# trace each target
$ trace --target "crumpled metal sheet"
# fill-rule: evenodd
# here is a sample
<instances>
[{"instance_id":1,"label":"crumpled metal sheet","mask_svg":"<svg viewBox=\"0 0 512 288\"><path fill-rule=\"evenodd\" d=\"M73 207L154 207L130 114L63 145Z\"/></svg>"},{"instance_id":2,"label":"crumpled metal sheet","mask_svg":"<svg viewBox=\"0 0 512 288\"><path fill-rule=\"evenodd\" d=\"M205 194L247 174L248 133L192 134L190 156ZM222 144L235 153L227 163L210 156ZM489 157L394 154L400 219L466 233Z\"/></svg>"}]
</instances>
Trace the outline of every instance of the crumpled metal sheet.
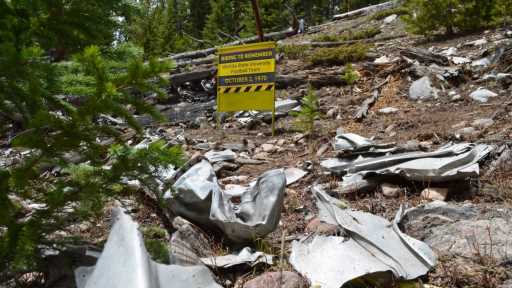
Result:
<instances>
[{"instance_id":1,"label":"crumpled metal sheet","mask_svg":"<svg viewBox=\"0 0 512 288\"><path fill-rule=\"evenodd\" d=\"M231 190L221 191L212 195L212 203L210 213L210 218L226 235L231 240L237 242L245 242L254 240L262 237L270 233L275 230L279 222L286 184L286 178L282 170L271 170L262 174L256 181L255 185L244 190L235 189Z\"/></svg>"},{"instance_id":2,"label":"crumpled metal sheet","mask_svg":"<svg viewBox=\"0 0 512 288\"><path fill-rule=\"evenodd\" d=\"M335 151L340 151L342 152L349 151L353 153L358 152L386 153L396 151L398 147L395 147L394 143L380 144L376 143L372 140L353 133L338 133L334 140L333 146Z\"/></svg>"},{"instance_id":3,"label":"crumpled metal sheet","mask_svg":"<svg viewBox=\"0 0 512 288\"><path fill-rule=\"evenodd\" d=\"M218 151L209 151L204 155L208 160L210 163L214 163L222 161L234 161L236 157L236 153L231 150L227 149L228 150Z\"/></svg>"},{"instance_id":4,"label":"crumpled metal sheet","mask_svg":"<svg viewBox=\"0 0 512 288\"><path fill-rule=\"evenodd\" d=\"M402 233L397 226L400 216L392 223L381 217L364 212L340 208L337 200L329 196L315 185L313 190L316 196L320 220L343 228L346 236L322 236L318 235L299 241L292 242L292 252L289 260L294 268L310 280L313 286L318 285L324 288L338 288L353 279L374 273L390 271L398 278L409 279L414 279L427 273L436 263L436 257L430 248L424 243Z\"/></svg>"},{"instance_id":5,"label":"crumpled metal sheet","mask_svg":"<svg viewBox=\"0 0 512 288\"><path fill-rule=\"evenodd\" d=\"M247 242L264 236L272 232L277 227L280 217L281 207L283 202L286 183L286 178L282 169L267 171L259 177L253 185L231 189L222 190L219 185L212 166L208 161L203 160L191 168L177 180L174 186L175 192L168 191L163 198L168 200L170 209L176 214L203 226L220 228L230 240L237 242Z\"/></svg>"},{"instance_id":6,"label":"crumpled metal sheet","mask_svg":"<svg viewBox=\"0 0 512 288\"><path fill-rule=\"evenodd\" d=\"M292 184L298 181L308 174L308 172L303 170L299 168L293 167L289 167L284 170L285 175L286 179L286 184L287 186Z\"/></svg>"},{"instance_id":7,"label":"crumpled metal sheet","mask_svg":"<svg viewBox=\"0 0 512 288\"><path fill-rule=\"evenodd\" d=\"M337 173L346 173L348 178L352 173L362 175L364 179L369 176L384 175L397 175L413 181L423 181L440 182L471 177L475 177L479 175L479 167L478 162L488 155L493 149L490 145L481 144L461 143L463 144L448 144L433 152L412 152L395 154L378 157L360 157L354 160L339 159L333 159L325 160L321 165L330 171Z\"/></svg>"},{"instance_id":8,"label":"crumpled metal sheet","mask_svg":"<svg viewBox=\"0 0 512 288\"><path fill-rule=\"evenodd\" d=\"M238 265L242 264L246 264L252 267L263 263L269 265L273 265L273 255L268 254L258 251L254 252L248 247L244 247L239 253L235 254L231 254L222 256L212 257L205 257L200 260L206 265L211 267L222 268L229 268Z\"/></svg>"},{"instance_id":9,"label":"crumpled metal sheet","mask_svg":"<svg viewBox=\"0 0 512 288\"><path fill-rule=\"evenodd\" d=\"M157 263L151 260L145 248L143 238L138 229L138 225L119 208L115 208L113 214L115 221L104 249L95 266L89 267L80 267L75 270L75 279L78 288L148 288L175 287L179 288L200 287L220 288L221 286L216 283L207 267L202 265L192 266L165 265Z\"/></svg>"},{"instance_id":10,"label":"crumpled metal sheet","mask_svg":"<svg viewBox=\"0 0 512 288\"><path fill-rule=\"evenodd\" d=\"M208 223L212 224L209 219L210 208L213 194L221 193L221 189L219 185L212 165L206 160L202 160L184 173L173 185L174 191L167 191L164 195L164 199L171 199L167 201L170 208L176 214L196 223Z\"/></svg>"}]
</instances>

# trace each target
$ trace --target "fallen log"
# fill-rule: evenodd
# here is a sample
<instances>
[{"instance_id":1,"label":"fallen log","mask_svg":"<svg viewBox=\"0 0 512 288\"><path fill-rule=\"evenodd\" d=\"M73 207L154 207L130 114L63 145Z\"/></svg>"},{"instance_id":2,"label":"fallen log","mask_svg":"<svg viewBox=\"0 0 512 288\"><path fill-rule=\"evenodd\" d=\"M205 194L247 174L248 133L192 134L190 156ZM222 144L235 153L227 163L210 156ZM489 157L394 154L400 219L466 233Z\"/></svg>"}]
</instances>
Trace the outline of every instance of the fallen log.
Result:
<instances>
[{"instance_id":1,"label":"fallen log","mask_svg":"<svg viewBox=\"0 0 512 288\"><path fill-rule=\"evenodd\" d=\"M199 82L202 80L206 80L210 79L214 77L216 73L216 69L212 69L204 70L174 74L169 77L170 84L174 87L178 87L187 82Z\"/></svg>"},{"instance_id":2,"label":"fallen log","mask_svg":"<svg viewBox=\"0 0 512 288\"><path fill-rule=\"evenodd\" d=\"M450 62L449 60L446 56L439 54L434 53L424 49L416 48L405 48L400 51L401 55L408 58L414 59L426 64L430 64L434 63L443 66L450 66Z\"/></svg>"},{"instance_id":3,"label":"fallen log","mask_svg":"<svg viewBox=\"0 0 512 288\"><path fill-rule=\"evenodd\" d=\"M372 89L373 93L371 97L364 100L362 104L356 112L354 116L354 119L359 122L366 118L368 114L370 108L374 105L378 98L380 94L379 93L380 88L389 82L390 78L388 77L387 79Z\"/></svg>"},{"instance_id":4,"label":"fallen log","mask_svg":"<svg viewBox=\"0 0 512 288\"><path fill-rule=\"evenodd\" d=\"M346 19L355 18L368 15L371 13L394 8L398 5L397 1L390 1L383 3L379 4L370 6L363 8L351 11L345 13L339 14L333 16L333 20L341 20Z\"/></svg>"},{"instance_id":5,"label":"fallen log","mask_svg":"<svg viewBox=\"0 0 512 288\"><path fill-rule=\"evenodd\" d=\"M373 94L370 98L365 99L362 104L358 109L355 114L354 117L355 120L360 122L361 121L365 118L367 117L369 109L370 109L377 100L379 96L379 91L374 89Z\"/></svg>"},{"instance_id":6,"label":"fallen log","mask_svg":"<svg viewBox=\"0 0 512 288\"><path fill-rule=\"evenodd\" d=\"M204 58L215 53L218 48L214 47L213 48L201 49L203 50L190 51L173 55L169 57L163 58L160 60L174 60L174 61L186 59L191 59ZM269 33L264 35L265 40L271 41L269 40L275 41L279 40L295 35L298 31L291 29ZM260 40L256 35L251 37L242 39L225 44L220 47L229 46L246 44L258 42Z\"/></svg>"}]
</instances>

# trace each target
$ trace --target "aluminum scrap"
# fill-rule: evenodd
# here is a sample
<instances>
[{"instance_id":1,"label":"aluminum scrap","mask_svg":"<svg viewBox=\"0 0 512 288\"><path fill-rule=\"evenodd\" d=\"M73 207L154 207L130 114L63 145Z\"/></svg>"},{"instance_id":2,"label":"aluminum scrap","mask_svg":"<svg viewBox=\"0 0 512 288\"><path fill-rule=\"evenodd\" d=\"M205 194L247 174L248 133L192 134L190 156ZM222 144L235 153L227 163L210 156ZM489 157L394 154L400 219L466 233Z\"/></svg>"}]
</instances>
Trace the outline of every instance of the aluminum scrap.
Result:
<instances>
[{"instance_id":1,"label":"aluminum scrap","mask_svg":"<svg viewBox=\"0 0 512 288\"><path fill-rule=\"evenodd\" d=\"M340 159L331 159L325 160L320 164L331 172L340 173L346 173L348 178L354 174L358 174L365 178L378 175L397 175L413 181L423 181L440 182L471 177L475 177L479 175L479 167L478 163L493 150L492 146L481 144L461 143L463 144L448 144L432 152L415 152L401 153L377 157L361 157L354 160Z\"/></svg>"},{"instance_id":2,"label":"aluminum scrap","mask_svg":"<svg viewBox=\"0 0 512 288\"><path fill-rule=\"evenodd\" d=\"M157 288L164 287L183 288L198 287L220 288L221 286L216 283L207 267L203 265L190 266L168 265L160 264L151 260L144 245L144 241L136 223L119 208L114 208L113 215L115 221L102 253L94 267L80 267L75 270L75 280L78 288Z\"/></svg>"},{"instance_id":3,"label":"aluminum scrap","mask_svg":"<svg viewBox=\"0 0 512 288\"><path fill-rule=\"evenodd\" d=\"M352 280L373 273L391 271L395 277L411 280L426 274L436 263L436 257L432 250L424 243L402 233L398 227L399 215L392 223L381 217L364 212L341 208L337 200L329 196L316 186L312 189L315 194L319 211L319 219L324 222L340 226L345 232L345 236L329 236L315 235L300 241L293 241L290 262L295 269L310 280L313 286L317 285L323 288L338 288Z\"/></svg>"},{"instance_id":4,"label":"aluminum scrap","mask_svg":"<svg viewBox=\"0 0 512 288\"><path fill-rule=\"evenodd\" d=\"M199 225L210 227L216 227L223 231L227 238L235 242L247 242L264 236L272 232L277 227L280 217L286 183L286 178L284 173L281 169L268 171L261 175L252 186L222 190L219 185L212 166L207 160L203 160L191 168L176 181L173 192L167 191L164 197L169 204L169 208L176 214L194 222Z\"/></svg>"},{"instance_id":5,"label":"aluminum scrap","mask_svg":"<svg viewBox=\"0 0 512 288\"><path fill-rule=\"evenodd\" d=\"M210 163L214 163L222 161L234 161L236 157L236 153L231 150L227 149L228 150L220 151L209 151L204 155L208 160Z\"/></svg>"},{"instance_id":6,"label":"aluminum scrap","mask_svg":"<svg viewBox=\"0 0 512 288\"><path fill-rule=\"evenodd\" d=\"M243 264L247 264L252 267L262 263L269 265L273 265L273 256L259 251L254 252L248 247L244 247L239 253L235 254L231 254L222 256L212 257L205 257L200 259L206 265L211 267L222 268L229 268L238 265Z\"/></svg>"},{"instance_id":7,"label":"aluminum scrap","mask_svg":"<svg viewBox=\"0 0 512 288\"><path fill-rule=\"evenodd\" d=\"M383 144L377 144L372 140L361 136L357 134L349 133L337 133L333 145L335 151L349 151L353 153L356 152L362 152L385 153L392 152L398 149L393 143Z\"/></svg>"}]
</instances>

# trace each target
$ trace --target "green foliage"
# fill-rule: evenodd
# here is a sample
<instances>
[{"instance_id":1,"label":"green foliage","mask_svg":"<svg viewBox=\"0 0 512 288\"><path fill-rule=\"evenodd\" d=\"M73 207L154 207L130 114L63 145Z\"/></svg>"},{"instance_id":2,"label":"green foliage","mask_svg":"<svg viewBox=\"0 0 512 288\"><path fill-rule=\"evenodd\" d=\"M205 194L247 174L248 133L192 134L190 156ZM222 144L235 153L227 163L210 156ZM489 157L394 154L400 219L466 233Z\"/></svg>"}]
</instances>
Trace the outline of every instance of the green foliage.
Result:
<instances>
[{"instance_id":1,"label":"green foliage","mask_svg":"<svg viewBox=\"0 0 512 288\"><path fill-rule=\"evenodd\" d=\"M12 36L16 39L17 47L33 40L37 42L40 48L51 53L55 59L61 60L91 44L110 45L114 39L114 31L119 28L119 23L111 16L122 16L130 10L130 6L126 1L118 0L80 1L76 0L66 1L53 1L47 0L34 2L30 1L15 1L1 0L0 7L2 21L0 21L0 31L13 32ZM0 42L4 41L0 35Z\"/></svg>"},{"instance_id":2,"label":"green foliage","mask_svg":"<svg viewBox=\"0 0 512 288\"><path fill-rule=\"evenodd\" d=\"M307 56L308 51L311 47L307 45L298 45L288 44L286 45L279 45L277 49L279 53L283 53L287 59L301 59Z\"/></svg>"},{"instance_id":3,"label":"green foliage","mask_svg":"<svg viewBox=\"0 0 512 288\"><path fill-rule=\"evenodd\" d=\"M343 46L335 48L319 48L315 50L311 57L311 63L314 65L343 65L347 63L359 61L365 59L369 48L369 46L361 43L356 44Z\"/></svg>"},{"instance_id":4,"label":"green foliage","mask_svg":"<svg viewBox=\"0 0 512 288\"><path fill-rule=\"evenodd\" d=\"M340 37L338 35L330 34L321 34L317 36L316 36L311 40L314 42L335 42L340 41Z\"/></svg>"},{"instance_id":5,"label":"green foliage","mask_svg":"<svg viewBox=\"0 0 512 288\"><path fill-rule=\"evenodd\" d=\"M409 10L405 7L401 6L395 8L379 11L375 13L368 18L371 20L381 20L385 18L394 14L398 15L399 16L403 15L407 15L409 14Z\"/></svg>"},{"instance_id":6,"label":"green foliage","mask_svg":"<svg viewBox=\"0 0 512 288\"><path fill-rule=\"evenodd\" d=\"M342 81L343 79L347 84L351 86L352 85L359 80L359 75L356 71L355 72L351 63L349 63L345 66L344 73L341 77Z\"/></svg>"},{"instance_id":7,"label":"green foliage","mask_svg":"<svg viewBox=\"0 0 512 288\"><path fill-rule=\"evenodd\" d=\"M476 0L408 0L405 7L409 10L409 14L403 17L407 25L408 30L415 34L430 35L440 32L451 34L458 32L470 32L479 30L490 26L495 18L496 8L498 4L497 0L482 1Z\"/></svg>"},{"instance_id":8,"label":"green foliage","mask_svg":"<svg viewBox=\"0 0 512 288\"><path fill-rule=\"evenodd\" d=\"M494 22L499 25L511 25L512 23L512 1L508 0L496 0L496 4L494 10Z\"/></svg>"},{"instance_id":9,"label":"green foliage","mask_svg":"<svg viewBox=\"0 0 512 288\"><path fill-rule=\"evenodd\" d=\"M355 32L349 31L341 35L341 41L357 40L368 39L372 38L381 33L381 30L378 28L373 27L357 31Z\"/></svg>"},{"instance_id":10,"label":"green foliage","mask_svg":"<svg viewBox=\"0 0 512 288\"><path fill-rule=\"evenodd\" d=\"M153 226L147 226L142 229L142 233L144 238L144 243L146 248L148 252L154 260L160 263L165 264L170 264L170 259L169 250L167 245L168 235L167 231L157 226L151 225Z\"/></svg>"},{"instance_id":11,"label":"green foliage","mask_svg":"<svg viewBox=\"0 0 512 288\"><path fill-rule=\"evenodd\" d=\"M221 36L219 36L219 32L227 33L231 35L235 34L236 29L236 25L235 21L236 17L234 9L234 1L228 0L211 0L210 3L211 8L211 12L208 16L206 24L202 34L204 39L212 43L219 44L225 42Z\"/></svg>"},{"instance_id":12,"label":"green foliage","mask_svg":"<svg viewBox=\"0 0 512 288\"><path fill-rule=\"evenodd\" d=\"M372 27L366 29L353 32L351 31L347 31L340 35L326 34L322 34L312 39L315 42L333 42L344 41L359 40L372 38L381 33L381 29Z\"/></svg>"},{"instance_id":13,"label":"green foliage","mask_svg":"<svg viewBox=\"0 0 512 288\"><path fill-rule=\"evenodd\" d=\"M140 50L129 44L117 46L113 51L106 47L104 54L98 46L90 46L66 63L54 63L45 55L60 46L49 47L49 42L33 36L40 34L38 23L40 15L34 12L50 10L51 5L42 8L29 1L0 1L0 48L2 52L0 59L0 114L11 123L16 135L9 143L13 148L28 152L17 166L0 169L0 274L37 269L41 249L55 243L51 234L72 224L101 214L104 203L119 194L124 179L138 180L149 191L160 191L160 169L169 165L179 165L183 155L179 147L168 147L161 142L156 142L143 149L135 150L127 146L120 137L120 132L98 120L104 114L124 120L132 129L141 132L141 128L132 115L136 113L148 113L157 118L161 117L152 106L144 102L142 95L149 93L158 93L164 97L164 81L159 74L169 69L169 63L150 60L144 65ZM79 8L96 2L83 1L79 4L72 1L69 7ZM70 162L70 154L79 156L79 163ZM39 207L28 210L24 207L32 203ZM86 13L91 10L87 7L80 11ZM104 39L96 39L101 45Z\"/></svg>"},{"instance_id":14,"label":"green foliage","mask_svg":"<svg viewBox=\"0 0 512 288\"><path fill-rule=\"evenodd\" d=\"M291 113L292 116L296 117L295 122L295 127L299 130L308 133L313 133L314 129L315 119L320 116L319 108L318 99L314 90L312 87L309 87L307 95L303 98L301 107L301 111Z\"/></svg>"}]
</instances>

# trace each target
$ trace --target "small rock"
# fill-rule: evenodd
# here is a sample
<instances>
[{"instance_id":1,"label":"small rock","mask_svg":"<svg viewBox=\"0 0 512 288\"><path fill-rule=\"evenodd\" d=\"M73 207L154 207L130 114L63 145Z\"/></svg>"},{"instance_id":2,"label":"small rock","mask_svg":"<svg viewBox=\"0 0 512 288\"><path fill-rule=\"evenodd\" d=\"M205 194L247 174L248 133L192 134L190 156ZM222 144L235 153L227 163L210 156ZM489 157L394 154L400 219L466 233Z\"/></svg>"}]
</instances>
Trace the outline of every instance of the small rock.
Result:
<instances>
[{"instance_id":1,"label":"small rock","mask_svg":"<svg viewBox=\"0 0 512 288\"><path fill-rule=\"evenodd\" d=\"M243 286L243 288L306 288L307 286L306 281L298 274L294 272L288 271L284 271L282 272L267 272L247 282Z\"/></svg>"},{"instance_id":2,"label":"small rock","mask_svg":"<svg viewBox=\"0 0 512 288\"><path fill-rule=\"evenodd\" d=\"M463 135L471 135L476 133L477 132L475 128L471 127L464 127L466 128L462 128L456 131L456 134Z\"/></svg>"},{"instance_id":3,"label":"small rock","mask_svg":"<svg viewBox=\"0 0 512 288\"><path fill-rule=\"evenodd\" d=\"M261 147L263 151L263 152L272 153L276 151L277 149L277 147L271 144L265 143L266 144L262 144Z\"/></svg>"},{"instance_id":4,"label":"small rock","mask_svg":"<svg viewBox=\"0 0 512 288\"><path fill-rule=\"evenodd\" d=\"M401 189L398 185L387 183L383 183L380 185L383 195L390 198L395 198L399 197L401 193Z\"/></svg>"},{"instance_id":5,"label":"small rock","mask_svg":"<svg viewBox=\"0 0 512 288\"><path fill-rule=\"evenodd\" d=\"M461 95L457 94L455 96L454 94L451 98L451 101L454 102L462 101L463 99Z\"/></svg>"},{"instance_id":6,"label":"small rock","mask_svg":"<svg viewBox=\"0 0 512 288\"><path fill-rule=\"evenodd\" d=\"M433 201L437 200L440 201L444 201L446 198L448 194L448 188L434 188L430 187L425 189L421 192L421 197L424 199Z\"/></svg>"},{"instance_id":7,"label":"small rock","mask_svg":"<svg viewBox=\"0 0 512 288\"><path fill-rule=\"evenodd\" d=\"M249 176L243 175L240 175L236 176L230 176L222 179L219 181L223 184L239 184L247 182L249 180Z\"/></svg>"},{"instance_id":8,"label":"small rock","mask_svg":"<svg viewBox=\"0 0 512 288\"><path fill-rule=\"evenodd\" d=\"M386 108L379 109L378 112L382 114L391 114L395 113L399 111L399 109L392 107L384 107Z\"/></svg>"},{"instance_id":9,"label":"small rock","mask_svg":"<svg viewBox=\"0 0 512 288\"><path fill-rule=\"evenodd\" d=\"M433 87L432 88L432 83L429 77L425 76L421 78L412 83L412 84L409 90L409 98L413 100L427 100L432 98L435 97L435 91Z\"/></svg>"},{"instance_id":10,"label":"small rock","mask_svg":"<svg viewBox=\"0 0 512 288\"><path fill-rule=\"evenodd\" d=\"M467 58L463 57L457 57L455 56L451 58L452 62L457 65L466 64L471 62L471 60Z\"/></svg>"},{"instance_id":11,"label":"small rock","mask_svg":"<svg viewBox=\"0 0 512 288\"><path fill-rule=\"evenodd\" d=\"M301 133L302 134L297 134L293 136L293 141L296 142L297 142L305 137L305 135Z\"/></svg>"},{"instance_id":12,"label":"small rock","mask_svg":"<svg viewBox=\"0 0 512 288\"><path fill-rule=\"evenodd\" d=\"M373 62L376 64L386 64L391 62L391 59L388 57L384 55L384 56L378 58Z\"/></svg>"},{"instance_id":13,"label":"small rock","mask_svg":"<svg viewBox=\"0 0 512 288\"><path fill-rule=\"evenodd\" d=\"M261 152L256 154L252 157L255 159L258 160L268 160L269 158L269 153L265 152Z\"/></svg>"},{"instance_id":14,"label":"small rock","mask_svg":"<svg viewBox=\"0 0 512 288\"><path fill-rule=\"evenodd\" d=\"M474 121L473 121L471 125L476 128L483 129L487 128L493 125L495 121L489 118L480 118L482 119L478 119Z\"/></svg>"},{"instance_id":15,"label":"small rock","mask_svg":"<svg viewBox=\"0 0 512 288\"><path fill-rule=\"evenodd\" d=\"M397 14L393 14L389 16L387 16L386 19L385 17L383 21L385 24L389 24L393 22L397 19L398 15Z\"/></svg>"},{"instance_id":16,"label":"small rock","mask_svg":"<svg viewBox=\"0 0 512 288\"><path fill-rule=\"evenodd\" d=\"M484 103L488 102L489 98L493 97L497 97L495 96L499 95L487 89L483 88L480 88L470 94L470 97L474 100L479 102Z\"/></svg>"},{"instance_id":17,"label":"small rock","mask_svg":"<svg viewBox=\"0 0 512 288\"><path fill-rule=\"evenodd\" d=\"M285 146L283 145L287 142L286 141L285 139L281 139L277 142L277 146Z\"/></svg>"},{"instance_id":18,"label":"small rock","mask_svg":"<svg viewBox=\"0 0 512 288\"><path fill-rule=\"evenodd\" d=\"M333 108L329 110L326 114L327 117L330 118L335 118L337 114L337 109L335 108Z\"/></svg>"},{"instance_id":19,"label":"small rock","mask_svg":"<svg viewBox=\"0 0 512 288\"><path fill-rule=\"evenodd\" d=\"M338 234L340 228L336 225L331 224L323 222L318 218L313 218L307 225L305 229L306 233L316 233L328 235L334 235Z\"/></svg>"}]
</instances>

